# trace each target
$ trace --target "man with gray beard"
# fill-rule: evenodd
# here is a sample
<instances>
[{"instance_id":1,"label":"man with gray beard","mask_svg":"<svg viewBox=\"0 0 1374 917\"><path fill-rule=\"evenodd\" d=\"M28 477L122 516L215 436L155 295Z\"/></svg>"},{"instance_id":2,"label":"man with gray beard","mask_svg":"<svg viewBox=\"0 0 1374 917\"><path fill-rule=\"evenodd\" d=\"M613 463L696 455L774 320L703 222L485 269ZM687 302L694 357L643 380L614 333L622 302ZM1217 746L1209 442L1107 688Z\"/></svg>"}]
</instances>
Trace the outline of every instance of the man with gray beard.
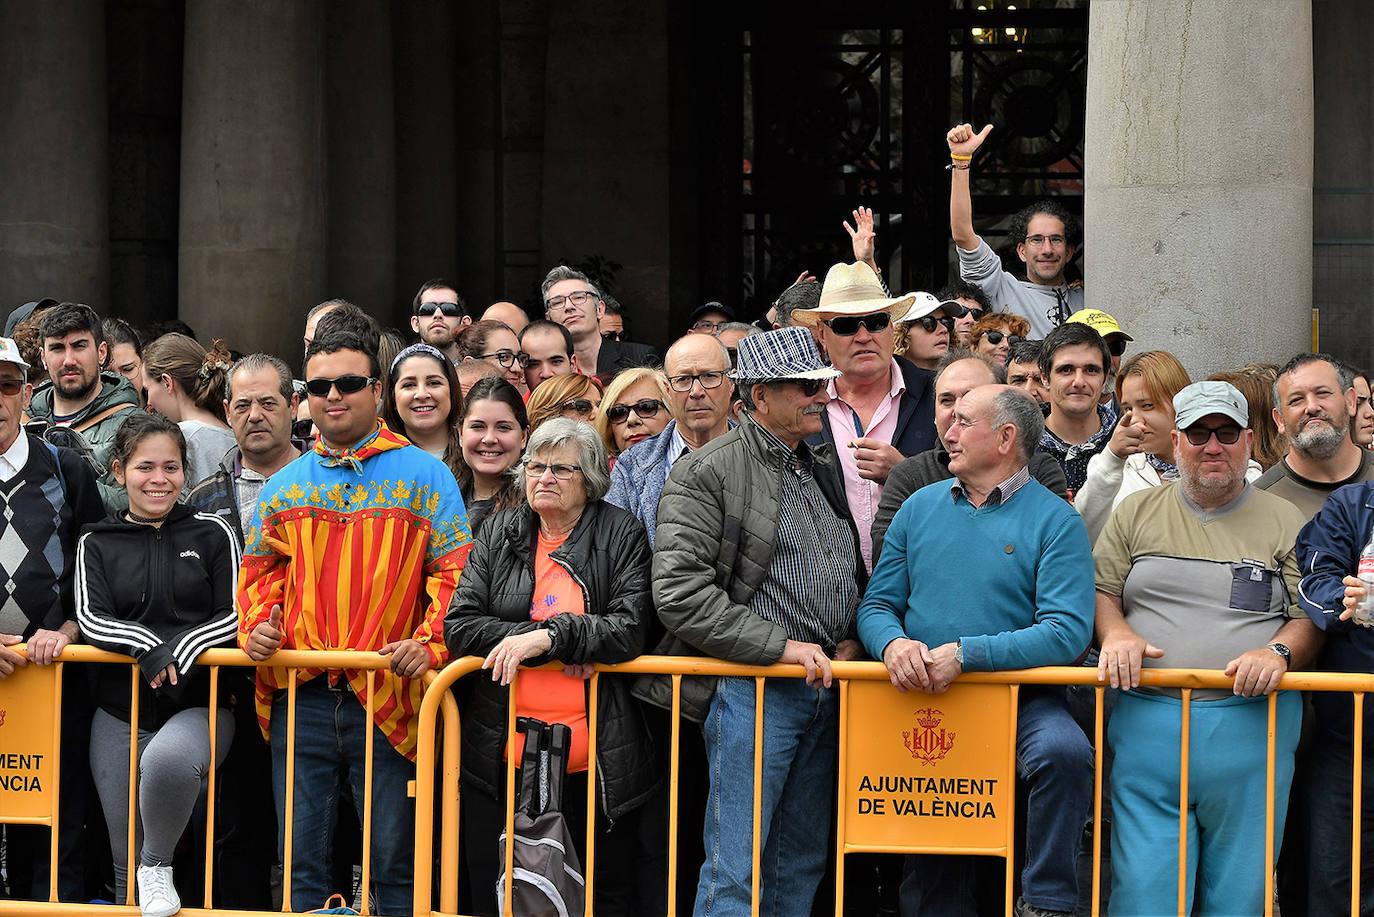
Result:
<instances>
[{"instance_id":1,"label":"man with gray beard","mask_svg":"<svg viewBox=\"0 0 1374 917\"><path fill-rule=\"evenodd\" d=\"M1330 493L1343 485L1374 479L1374 454L1357 446L1350 437L1350 419L1357 405L1353 381L1342 366L1327 354L1305 353L1292 358L1280 371L1273 386L1274 418L1280 432L1289 437L1290 453L1254 482L1258 489L1269 491L1294 503L1309 519L1319 511Z\"/></svg>"}]
</instances>

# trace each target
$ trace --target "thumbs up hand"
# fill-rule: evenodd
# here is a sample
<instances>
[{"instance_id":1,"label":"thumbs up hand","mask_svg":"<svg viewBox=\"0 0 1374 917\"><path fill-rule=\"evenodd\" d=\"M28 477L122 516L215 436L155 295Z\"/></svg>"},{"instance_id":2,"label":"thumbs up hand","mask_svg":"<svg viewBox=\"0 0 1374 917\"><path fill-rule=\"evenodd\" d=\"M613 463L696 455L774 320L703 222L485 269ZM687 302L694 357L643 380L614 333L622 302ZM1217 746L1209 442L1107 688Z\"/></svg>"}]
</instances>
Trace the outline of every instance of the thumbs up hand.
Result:
<instances>
[{"instance_id":1,"label":"thumbs up hand","mask_svg":"<svg viewBox=\"0 0 1374 917\"><path fill-rule=\"evenodd\" d=\"M255 661L267 661L281 646L285 638L282 631L282 610L280 604L275 604L271 610L268 621L259 624L252 629L244 649L248 656Z\"/></svg>"}]
</instances>

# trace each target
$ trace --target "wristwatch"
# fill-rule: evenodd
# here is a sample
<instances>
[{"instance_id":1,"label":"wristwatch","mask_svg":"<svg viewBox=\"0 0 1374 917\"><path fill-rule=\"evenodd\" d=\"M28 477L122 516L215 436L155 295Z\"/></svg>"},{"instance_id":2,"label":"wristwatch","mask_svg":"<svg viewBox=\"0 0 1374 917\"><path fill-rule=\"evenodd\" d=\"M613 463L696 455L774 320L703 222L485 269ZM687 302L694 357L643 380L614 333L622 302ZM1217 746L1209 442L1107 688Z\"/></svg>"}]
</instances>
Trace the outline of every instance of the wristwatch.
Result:
<instances>
[{"instance_id":1,"label":"wristwatch","mask_svg":"<svg viewBox=\"0 0 1374 917\"><path fill-rule=\"evenodd\" d=\"M1267 645L1267 649L1271 650L1278 655L1284 660L1286 667L1291 667L1291 652L1288 646L1279 642L1274 642Z\"/></svg>"},{"instance_id":2,"label":"wristwatch","mask_svg":"<svg viewBox=\"0 0 1374 917\"><path fill-rule=\"evenodd\" d=\"M964 663L964 650L961 639L955 642L954 658L962 670Z\"/></svg>"}]
</instances>

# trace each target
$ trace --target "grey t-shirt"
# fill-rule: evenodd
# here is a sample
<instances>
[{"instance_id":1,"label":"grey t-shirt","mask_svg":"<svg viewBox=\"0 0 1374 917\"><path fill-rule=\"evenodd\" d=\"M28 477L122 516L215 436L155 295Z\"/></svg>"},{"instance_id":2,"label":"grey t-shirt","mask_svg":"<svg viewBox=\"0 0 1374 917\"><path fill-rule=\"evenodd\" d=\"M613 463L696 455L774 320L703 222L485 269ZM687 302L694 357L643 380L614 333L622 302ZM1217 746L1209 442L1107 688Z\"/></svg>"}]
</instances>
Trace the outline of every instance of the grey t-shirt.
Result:
<instances>
[{"instance_id":1,"label":"grey t-shirt","mask_svg":"<svg viewBox=\"0 0 1374 917\"><path fill-rule=\"evenodd\" d=\"M1084 290L1070 288L1066 285L1046 286L1018 279L1003 269L1001 260L986 242L980 239L980 245L972 251L965 251L956 244L955 249L959 256L961 278L980 287L992 302L994 310L1021 315L1030 322L1030 339L1042 339L1070 315L1084 307Z\"/></svg>"},{"instance_id":2,"label":"grey t-shirt","mask_svg":"<svg viewBox=\"0 0 1374 917\"><path fill-rule=\"evenodd\" d=\"M187 492L215 472L226 453L237 445L232 430L212 426L201 421L185 420L178 423L187 443L188 459L183 488L183 492Z\"/></svg>"}]
</instances>

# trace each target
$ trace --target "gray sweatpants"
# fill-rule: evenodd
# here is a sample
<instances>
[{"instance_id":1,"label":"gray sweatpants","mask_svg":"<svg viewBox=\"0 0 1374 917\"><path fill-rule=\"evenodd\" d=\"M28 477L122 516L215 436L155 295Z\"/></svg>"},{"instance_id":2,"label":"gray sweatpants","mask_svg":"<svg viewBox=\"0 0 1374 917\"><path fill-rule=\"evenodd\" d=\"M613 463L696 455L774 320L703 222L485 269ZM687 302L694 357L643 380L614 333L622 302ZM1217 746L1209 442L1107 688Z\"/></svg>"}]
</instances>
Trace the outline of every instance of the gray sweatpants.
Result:
<instances>
[{"instance_id":1,"label":"gray sweatpants","mask_svg":"<svg viewBox=\"0 0 1374 917\"><path fill-rule=\"evenodd\" d=\"M154 866L171 865L175 847L186 825L209 770L210 752L208 706L181 710L155 731L139 730L138 834L139 864ZM126 901L129 779L129 723L97 709L92 720L90 755L91 768L109 830L116 882L116 904ZM220 708L217 715L216 764L222 764L234 736L234 720L230 709Z\"/></svg>"}]
</instances>

